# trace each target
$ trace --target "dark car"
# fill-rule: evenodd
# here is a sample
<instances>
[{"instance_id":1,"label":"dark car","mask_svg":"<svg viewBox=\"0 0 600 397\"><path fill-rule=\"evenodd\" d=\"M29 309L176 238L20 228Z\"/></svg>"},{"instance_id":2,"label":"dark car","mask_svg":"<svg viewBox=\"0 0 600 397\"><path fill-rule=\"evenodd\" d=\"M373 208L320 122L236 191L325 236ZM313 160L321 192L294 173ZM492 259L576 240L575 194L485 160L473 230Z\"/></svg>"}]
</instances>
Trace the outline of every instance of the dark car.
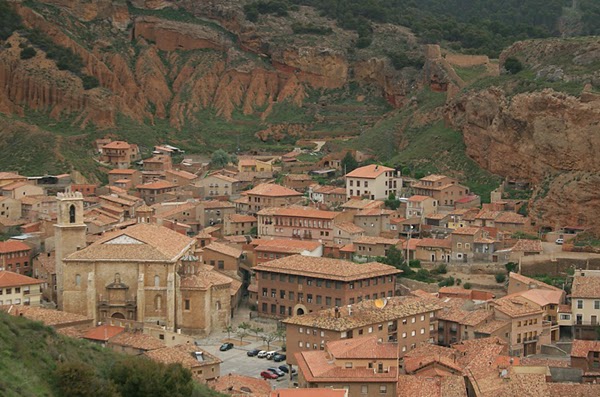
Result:
<instances>
[{"instance_id":1,"label":"dark car","mask_svg":"<svg viewBox=\"0 0 600 397\"><path fill-rule=\"evenodd\" d=\"M273 361L277 362L281 362L286 360L286 355L284 354L277 354L273 357Z\"/></svg>"},{"instance_id":2,"label":"dark car","mask_svg":"<svg viewBox=\"0 0 600 397\"><path fill-rule=\"evenodd\" d=\"M260 376L264 379L277 379L278 377L279 376L270 371L262 371L260 374Z\"/></svg>"},{"instance_id":3,"label":"dark car","mask_svg":"<svg viewBox=\"0 0 600 397\"><path fill-rule=\"evenodd\" d=\"M247 352L247 356L252 357L257 356L260 351L260 349L255 349L251 350Z\"/></svg>"},{"instance_id":4,"label":"dark car","mask_svg":"<svg viewBox=\"0 0 600 397\"><path fill-rule=\"evenodd\" d=\"M279 377L283 376L286 374L278 368L272 367L271 367L267 369L267 370L274 373Z\"/></svg>"},{"instance_id":5,"label":"dark car","mask_svg":"<svg viewBox=\"0 0 600 397\"><path fill-rule=\"evenodd\" d=\"M234 347L233 343L225 343L221 345L219 349L221 351L226 351L232 349Z\"/></svg>"},{"instance_id":6,"label":"dark car","mask_svg":"<svg viewBox=\"0 0 600 397\"><path fill-rule=\"evenodd\" d=\"M289 367L286 365L282 365L278 367L280 370L287 374L288 372L289 374ZM292 368L292 374L296 373L296 369Z\"/></svg>"}]
</instances>

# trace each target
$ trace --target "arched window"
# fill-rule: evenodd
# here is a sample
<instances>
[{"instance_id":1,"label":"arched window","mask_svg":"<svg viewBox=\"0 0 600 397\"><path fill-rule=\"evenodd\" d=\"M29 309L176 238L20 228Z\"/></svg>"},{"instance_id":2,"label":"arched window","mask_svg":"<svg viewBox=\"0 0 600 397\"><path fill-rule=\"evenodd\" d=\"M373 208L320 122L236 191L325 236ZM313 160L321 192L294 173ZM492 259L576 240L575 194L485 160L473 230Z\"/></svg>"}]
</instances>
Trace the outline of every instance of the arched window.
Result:
<instances>
[{"instance_id":1,"label":"arched window","mask_svg":"<svg viewBox=\"0 0 600 397\"><path fill-rule=\"evenodd\" d=\"M217 301L216 304L216 310L221 310L221 305L220 301Z\"/></svg>"},{"instance_id":2,"label":"arched window","mask_svg":"<svg viewBox=\"0 0 600 397\"><path fill-rule=\"evenodd\" d=\"M157 295L154 302L155 304L155 310L161 310L162 306L162 297L161 295Z\"/></svg>"},{"instance_id":3,"label":"arched window","mask_svg":"<svg viewBox=\"0 0 600 397\"><path fill-rule=\"evenodd\" d=\"M71 223L75 223L75 205L70 205L69 210L69 222Z\"/></svg>"},{"instance_id":4,"label":"arched window","mask_svg":"<svg viewBox=\"0 0 600 397\"><path fill-rule=\"evenodd\" d=\"M154 278L154 286L156 287L160 286L160 277L157 275L155 275Z\"/></svg>"},{"instance_id":5,"label":"arched window","mask_svg":"<svg viewBox=\"0 0 600 397\"><path fill-rule=\"evenodd\" d=\"M80 286L81 282L81 276L80 274L76 274L75 278L75 282L76 286Z\"/></svg>"}]
</instances>

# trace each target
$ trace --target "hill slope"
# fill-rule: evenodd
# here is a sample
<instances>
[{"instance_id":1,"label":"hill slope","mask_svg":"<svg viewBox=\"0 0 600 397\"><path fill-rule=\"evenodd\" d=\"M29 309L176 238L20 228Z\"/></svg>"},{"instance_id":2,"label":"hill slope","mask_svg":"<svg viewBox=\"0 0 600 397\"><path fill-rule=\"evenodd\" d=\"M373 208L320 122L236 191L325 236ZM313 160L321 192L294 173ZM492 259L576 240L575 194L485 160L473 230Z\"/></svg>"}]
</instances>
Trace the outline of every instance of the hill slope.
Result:
<instances>
[{"instance_id":1,"label":"hill slope","mask_svg":"<svg viewBox=\"0 0 600 397\"><path fill-rule=\"evenodd\" d=\"M77 396L121 396L121 391L131 387L137 382L144 382L148 387L136 387L145 396L177 396L216 397L221 395L201 385L193 384L190 373L179 366L163 366L142 358L127 357L86 341L73 339L59 335L52 329L26 319L12 316L0 311L0 395L8 397ZM169 384L169 378L177 381L177 385ZM128 397L138 394L126 393ZM148 389L154 390L147 394Z\"/></svg>"}]
</instances>

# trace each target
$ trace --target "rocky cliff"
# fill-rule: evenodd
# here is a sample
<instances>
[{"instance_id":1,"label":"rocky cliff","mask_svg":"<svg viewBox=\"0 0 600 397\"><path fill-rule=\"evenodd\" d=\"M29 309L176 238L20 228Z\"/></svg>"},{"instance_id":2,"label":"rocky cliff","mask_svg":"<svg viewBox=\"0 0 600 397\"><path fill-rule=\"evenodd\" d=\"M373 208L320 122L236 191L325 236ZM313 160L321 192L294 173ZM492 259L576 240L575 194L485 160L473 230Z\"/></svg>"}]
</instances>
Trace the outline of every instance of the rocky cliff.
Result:
<instances>
[{"instance_id":1,"label":"rocky cliff","mask_svg":"<svg viewBox=\"0 0 600 397\"><path fill-rule=\"evenodd\" d=\"M462 131L468 155L478 162L482 167L506 178L529 181L537 187L531 202L531 210L541 221L541 225L553 227L568 225L591 224L600 227L597 214L600 209L600 159L598 155L600 151L600 101L583 102L578 98L551 90L509 96L501 88L492 88L462 95L448 105L445 112L446 119L450 125Z\"/></svg>"}]
</instances>

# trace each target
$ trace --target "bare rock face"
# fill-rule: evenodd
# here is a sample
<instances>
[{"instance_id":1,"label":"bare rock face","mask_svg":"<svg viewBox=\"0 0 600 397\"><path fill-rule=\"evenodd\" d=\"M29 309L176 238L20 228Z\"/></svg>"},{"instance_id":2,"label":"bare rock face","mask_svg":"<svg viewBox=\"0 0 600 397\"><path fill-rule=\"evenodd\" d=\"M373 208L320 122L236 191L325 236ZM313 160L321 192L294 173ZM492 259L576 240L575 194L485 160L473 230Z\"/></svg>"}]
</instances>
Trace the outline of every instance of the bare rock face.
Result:
<instances>
[{"instance_id":1,"label":"bare rock face","mask_svg":"<svg viewBox=\"0 0 600 397\"><path fill-rule=\"evenodd\" d=\"M82 21L88 22L97 19L108 19L112 21L113 26L124 31L130 22L130 18L126 1L120 0L94 0L83 2L79 0L43 0L40 2L60 7L69 11L75 17Z\"/></svg>"},{"instance_id":2,"label":"bare rock face","mask_svg":"<svg viewBox=\"0 0 600 397\"><path fill-rule=\"evenodd\" d=\"M539 216L543 223L552 226L578 223L581 219L590 220L595 225L600 226L596 215L598 208L589 203L600 205L600 191L598 182L600 178L600 128L600 101L583 102L577 98L550 90L516 95L510 99L501 89L492 88L481 92L473 92L457 98L448 105L445 112L446 121L453 127L462 131L468 155L489 171L510 178L528 180L539 186L536 198L532 200L532 210ZM565 194L567 190L572 194Z\"/></svg>"}]
</instances>

